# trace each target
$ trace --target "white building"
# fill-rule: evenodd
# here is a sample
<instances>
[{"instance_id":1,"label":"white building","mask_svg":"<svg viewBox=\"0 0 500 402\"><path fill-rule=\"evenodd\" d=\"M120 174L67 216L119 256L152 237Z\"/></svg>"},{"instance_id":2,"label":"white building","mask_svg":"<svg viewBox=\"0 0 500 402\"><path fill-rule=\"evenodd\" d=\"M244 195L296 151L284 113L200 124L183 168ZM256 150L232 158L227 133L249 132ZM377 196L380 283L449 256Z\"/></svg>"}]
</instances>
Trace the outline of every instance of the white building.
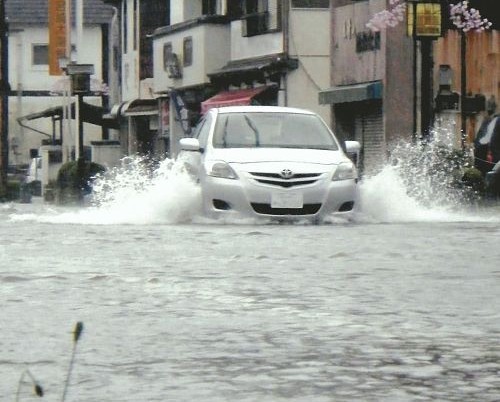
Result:
<instances>
[{"instance_id":1,"label":"white building","mask_svg":"<svg viewBox=\"0 0 500 402\"><path fill-rule=\"evenodd\" d=\"M154 92L173 98L172 93L180 95L192 115L191 124L209 107L221 104L256 103L307 108L321 114L327 122L331 119L329 107L319 105L318 94L320 90L328 88L330 80L329 35L329 1L282 0L200 1L171 1L171 25L157 30L154 35ZM180 116L177 112L177 119L171 117L170 122L172 138L171 145L174 154L179 131L177 121ZM170 111L175 107L175 102L171 102Z\"/></svg>"},{"instance_id":2,"label":"white building","mask_svg":"<svg viewBox=\"0 0 500 402\"><path fill-rule=\"evenodd\" d=\"M167 151L176 154L178 141L196 122L205 109L221 102L237 102L271 104L306 108L317 112L330 122L330 106L319 105L318 92L330 86L330 69L329 0L104 0L120 10L122 61L122 102L116 105L113 115L122 122L122 143L127 143L129 153L142 149L157 152L163 142ZM152 74L144 74L144 58L153 60ZM151 17L151 9L156 13L156 20ZM147 146L140 144L147 140ZM144 13L150 14L146 20Z\"/></svg>"},{"instance_id":3,"label":"white building","mask_svg":"<svg viewBox=\"0 0 500 402\"><path fill-rule=\"evenodd\" d=\"M73 119L70 127L62 118L65 103L69 105L69 96L63 96L63 89L68 87L68 77L61 75L49 75L49 51L48 0L6 0L6 13L9 31L8 46L8 64L11 93L9 97L9 162L14 165L26 165L39 149L42 143L60 144L62 138L62 153L68 159L74 151L77 128ZM84 0L83 5L83 33L79 49L76 48L76 37L72 38L73 56L78 63L92 64L95 72L91 79L92 89L99 93L103 88L103 84L108 82L108 71L112 69L110 57L110 46L109 41L110 23L113 17L113 8L99 0ZM113 139L113 134L102 127L102 108L86 108L81 118L86 121L92 120L94 124L84 123L84 145L89 146L91 142L106 139ZM85 102L99 106L106 102L106 98L99 96L85 97Z\"/></svg>"}]
</instances>

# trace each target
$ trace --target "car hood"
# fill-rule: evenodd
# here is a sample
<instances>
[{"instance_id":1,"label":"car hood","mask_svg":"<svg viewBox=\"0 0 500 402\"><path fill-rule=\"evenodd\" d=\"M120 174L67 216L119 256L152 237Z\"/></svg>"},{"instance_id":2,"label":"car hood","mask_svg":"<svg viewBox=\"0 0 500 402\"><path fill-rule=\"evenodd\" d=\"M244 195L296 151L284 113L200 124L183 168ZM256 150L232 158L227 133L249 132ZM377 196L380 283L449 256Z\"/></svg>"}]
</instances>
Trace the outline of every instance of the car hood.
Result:
<instances>
[{"instance_id":1,"label":"car hood","mask_svg":"<svg viewBox=\"0 0 500 402\"><path fill-rule=\"evenodd\" d=\"M230 149L214 149L210 152L209 159L214 160L222 160L229 163L236 163L245 164L281 162L308 163L323 165L335 165L347 159L342 151L303 149L277 148L232 148Z\"/></svg>"}]
</instances>

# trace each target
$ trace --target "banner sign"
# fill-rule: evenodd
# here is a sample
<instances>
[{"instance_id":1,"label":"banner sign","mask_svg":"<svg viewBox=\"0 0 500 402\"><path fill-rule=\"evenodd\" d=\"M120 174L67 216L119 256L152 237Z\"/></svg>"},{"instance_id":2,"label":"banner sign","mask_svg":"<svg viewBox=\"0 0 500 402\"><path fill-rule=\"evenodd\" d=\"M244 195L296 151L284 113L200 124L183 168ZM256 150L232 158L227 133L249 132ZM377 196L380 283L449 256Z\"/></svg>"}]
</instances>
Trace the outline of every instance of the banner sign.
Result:
<instances>
[{"instance_id":1,"label":"banner sign","mask_svg":"<svg viewBox=\"0 0 500 402\"><path fill-rule=\"evenodd\" d=\"M66 20L66 0L47 0L49 5L49 70L49 75L63 75L59 65L59 59L66 56L66 37L67 33Z\"/></svg>"},{"instance_id":2,"label":"banner sign","mask_svg":"<svg viewBox=\"0 0 500 402\"><path fill-rule=\"evenodd\" d=\"M177 118L180 122L185 135L189 135L191 133L191 129L188 116L188 111L182 98L178 92L174 90L171 90L170 95L174 104Z\"/></svg>"}]
</instances>

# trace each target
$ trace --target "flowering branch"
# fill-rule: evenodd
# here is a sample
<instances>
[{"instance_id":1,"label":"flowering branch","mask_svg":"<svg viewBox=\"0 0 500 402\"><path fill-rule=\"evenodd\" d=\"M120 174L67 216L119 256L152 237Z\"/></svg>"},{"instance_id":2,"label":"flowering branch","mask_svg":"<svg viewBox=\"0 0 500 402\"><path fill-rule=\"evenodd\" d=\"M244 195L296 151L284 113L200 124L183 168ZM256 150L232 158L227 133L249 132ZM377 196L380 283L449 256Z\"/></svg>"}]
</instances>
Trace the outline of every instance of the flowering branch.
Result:
<instances>
[{"instance_id":1,"label":"flowering branch","mask_svg":"<svg viewBox=\"0 0 500 402\"><path fill-rule=\"evenodd\" d=\"M377 32L388 27L394 27L404 20L404 18L406 11L405 0L390 0L390 5L389 9L381 11L375 14L366 25L366 27L375 32Z\"/></svg>"},{"instance_id":2,"label":"flowering branch","mask_svg":"<svg viewBox=\"0 0 500 402\"><path fill-rule=\"evenodd\" d=\"M463 0L456 4L450 4L450 18L453 24L458 28L466 32L473 30L480 32L490 28L492 24L488 19L482 18L478 10L473 8L469 9L467 0Z\"/></svg>"},{"instance_id":3,"label":"flowering branch","mask_svg":"<svg viewBox=\"0 0 500 402\"><path fill-rule=\"evenodd\" d=\"M479 11L473 8L469 8L467 0L462 0L455 4L450 4L450 20L457 28L467 32L471 30L479 32L489 29L493 25L487 18L482 18ZM406 0L389 0L390 7L375 14L365 26L375 32L385 29L389 27L394 27L404 20L406 9Z\"/></svg>"}]
</instances>

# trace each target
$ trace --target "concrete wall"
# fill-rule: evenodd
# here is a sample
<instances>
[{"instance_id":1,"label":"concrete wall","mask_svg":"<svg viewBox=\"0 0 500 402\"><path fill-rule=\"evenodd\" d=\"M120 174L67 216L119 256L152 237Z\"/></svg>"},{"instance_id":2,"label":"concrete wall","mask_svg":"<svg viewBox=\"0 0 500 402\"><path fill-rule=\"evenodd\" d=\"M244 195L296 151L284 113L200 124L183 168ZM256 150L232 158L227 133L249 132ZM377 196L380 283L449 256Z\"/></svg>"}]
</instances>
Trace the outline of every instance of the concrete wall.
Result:
<instances>
[{"instance_id":1,"label":"concrete wall","mask_svg":"<svg viewBox=\"0 0 500 402\"><path fill-rule=\"evenodd\" d=\"M288 100L288 106L306 108L320 114L327 123L331 121L331 108L327 105L319 105L318 98L318 92L330 88L330 13L328 9L292 9L290 13L288 39L290 56L299 60L298 69L290 72L287 76Z\"/></svg>"},{"instance_id":2,"label":"concrete wall","mask_svg":"<svg viewBox=\"0 0 500 402\"><path fill-rule=\"evenodd\" d=\"M333 85L346 85L383 79L386 71L386 62L384 49L386 38L386 31L381 31L381 50L356 53L356 33L367 31L366 24L375 13L385 8L385 0L373 0L368 2L357 2L350 5L336 8L332 14L333 43L332 44L332 73Z\"/></svg>"},{"instance_id":3,"label":"concrete wall","mask_svg":"<svg viewBox=\"0 0 500 402\"><path fill-rule=\"evenodd\" d=\"M209 24L200 24L185 30L175 31L168 34L155 37L153 44L154 48L154 91L165 91L171 87L184 87L204 84L209 82L208 74L224 66L229 60L230 43L229 33L229 29L227 25ZM178 56L182 73L182 78L176 79L170 78L164 67L163 56L163 45L168 42L172 43L173 51ZM193 63L189 66L183 66L183 42L185 37L191 37L193 46Z\"/></svg>"},{"instance_id":4,"label":"concrete wall","mask_svg":"<svg viewBox=\"0 0 500 402\"><path fill-rule=\"evenodd\" d=\"M55 87L62 76L50 76L48 73L48 65L33 65L32 60L32 50L34 45L48 45L49 38L47 27L27 26L11 26L9 36L9 80L12 90L49 91ZM82 44L83 48L79 52L79 63L93 64L95 71L94 77L102 80L102 35L101 28L97 26L86 26L84 30L84 40Z\"/></svg>"},{"instance_id":5,"label":"concrete wall","mask_svg":"<svg viewBox=\"0 0 500 402\"><path fill-rule=\"evenodd\" d=\"M280 53L283 51L283 33L281 32L263 34L250 37L242 37L242 20L236 20L231 23L231 60L235 60L251 58Z\"/></svg>"},{"instance_id":6,"label":"concrete wall","mask_svg":"<svg viewBox=\"0 0 500 402\"><path fill-rule=\"evenodd\" d=\"M122 86L122 100L132 100L138 98L140 93L139 76L139 32L138 28L139 24L139 13L134 14L134 7L133 9L134 0L125 0L122 5L122 16L127 15L123 18L122 27ZM124 34L126 28L127 35Z\"/></svg>"},{"instance_id":7,"label":"concrete wall","mask_svg":"<svg viewBox=\"0 0 500 402\"><path fill-rule=\"evenodd\" d=\"M408 140L414 135L413 118L414 91L413 84L413 42L412 38L407 36L405 23L402 23L388 30L385 37L386 41L385 51L386 57L386 70L384 80L384 108L386 135L386 139L389 144L402 138Z\"/></svg>"}]
</instances>

